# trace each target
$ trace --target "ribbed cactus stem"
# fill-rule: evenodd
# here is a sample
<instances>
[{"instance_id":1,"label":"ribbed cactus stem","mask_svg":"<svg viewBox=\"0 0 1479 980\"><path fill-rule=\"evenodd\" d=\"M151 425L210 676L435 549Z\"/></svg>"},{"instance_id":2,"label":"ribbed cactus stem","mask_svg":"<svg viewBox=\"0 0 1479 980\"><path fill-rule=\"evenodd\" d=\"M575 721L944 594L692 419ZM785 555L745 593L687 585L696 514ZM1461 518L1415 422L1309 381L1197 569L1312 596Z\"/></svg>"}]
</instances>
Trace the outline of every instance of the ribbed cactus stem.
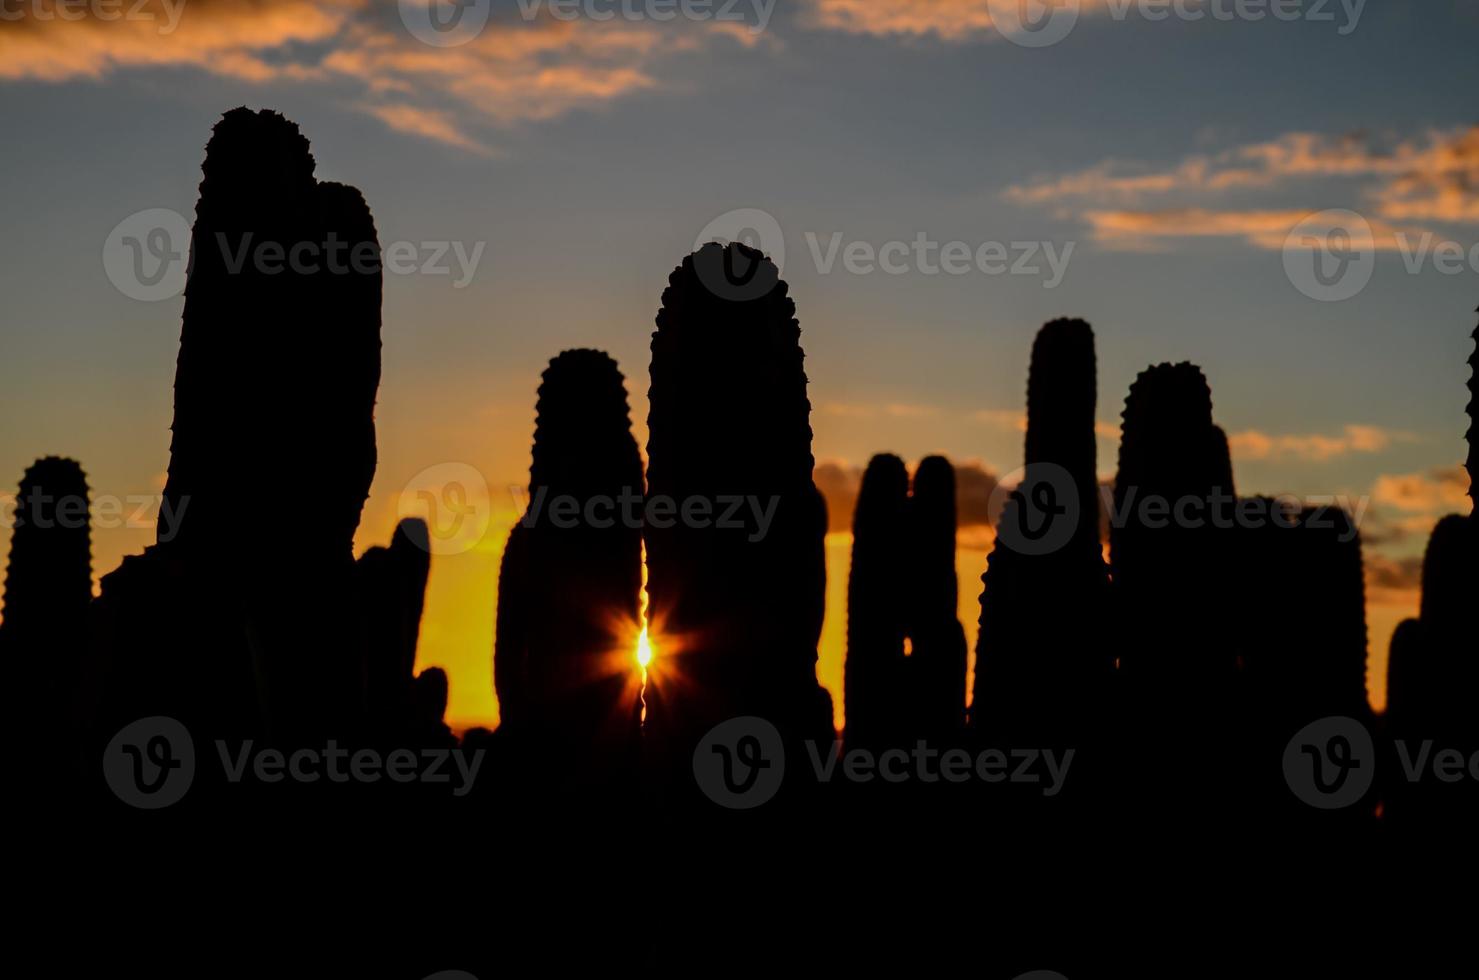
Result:
<instances>
[{"instance_id":1,"label":"ribbed cactus stem","mask_svg":"<svg viewBox=\"0 0 1479 980\"><path fill-rule=\"evenodd\" d=\"M967 660L964 632L958 617L958 580L956 570L957 510L955 472L947 458L932 455L921 461L915 472L909 504L909 552L904 590L908 598L907 620L912 649L909 665L913 731L922 737L938 737L958 730L964 722Z\"/></svg>"},{"instance_id":2,"label":"ribbed cactus stem","mask_svg":"<svg viewBox=\"0 0 1479 980\"><path fill-rule=\"evenodd\" d=\"M526 559L528 624L525 675L535 702L553 702L608 679L624 680L631 672L633 653L617 649L635 635L641 586L641 529L621 519L617 507L622 498L640 502L643 485L642 460L632 433L625 382L615 361L603 352L583 349L562 352L548 364L538 394L530 480ZM580 506L573 527L559 503L561 499ZM592 499L602 501L596 511L587 509Z\"/></svg>"},{"instance_id":3,"label":"ribbed cactus stem","mask_svg":"<svg viewBox=\"0 0 1479 980\"><path fill-rule=\"evenodd\" d=\"M315 162L297 126L277 113L239 108L218 121L207 147L191 245L192 267L187 287L177 373L165 515L180 515L179 527L160 522L161 545L223 554L238 541L240 524L259 509L263 474L279 473L313 488L314 519L295 526L293 548L297 556L346 562L376 464L373 408L379 380L381 271L374 222L361 194L353 188L314 180Z\"/></svg>"},{"instance_id":4,"label":"ribbed cactus stem","mask_svg":"<svg viewBox=\"0 0 1479 980\"><path fill-rule=\"evenodd\" d=\"M1476 464L1475 445L1479 437L1479 327L1476 328L1470 338L1474 341L1475 349L1471 354L1468 361L1471 373L1468 383L1470 399L1467 406L1470 423L1466 436L1468 447L1466 466L1471 481L1470 490L1471 505L1479 500L1476 496L1475 481ZM1479 507L1475 507L1472 512L1479 516Z\"/></svg>"},{"instance_id":5,"label":"ribbed cactus stem","mask_svg":"<svg viewBox=\"0 0 1479 980\"><path fill-rule=\"evenodd\" d=\"M74 460L48 456L35 462L22 476L16 497L10 555L4 585L3 623L0 627L0 640L13 668L47 672L68 666L44 662L49 654L76 655L77 649L60 650L82 635L92 594L89 490L83 470Z\"/></svg>"},{"instance_id":6,"label":"ribbed cactus stem","mask_svg":"<svg viewBox=\"0 0 1479 980\"><path fill-rule=\"evenodd\" d=\"M366 649L366 694L373 724L379 731L392 734L408 720L415 659L430 565L429 532L424 520L409 517L398 524L389 547L371 547L360 557L356 566Z\"/></svg>"},{"instance_id":7,"label":"ribbed cactus stem","mask_svg":"<svg viewBox=\"0 0 1479 980\"><path fill-rule=\"evenodd\" d=\"M1027 427L1024 456L1027 483L1033 481L1036 469L1045 464L1068 471L1078 500L1078 517L1071 547L1099 552L1097 453L1095 422L1097 399L1097 373L1094 337L1090 324L1078 319L1057 319L1046 324L1035 337L1030 363L1027 398Z\"/></svg>"},{"instance_id":8,"label":"ribbed cactus stem","mask_svg":"<svg viewBox=\"0 0 1479 980\"><path fill-rule=\"evenodd\" d=\"M1096 432L1096 359L1092 329L1083 320L1059 319L1045 325L1034 340L1027 390L1028 412L1023 493L1062 509L1049 519L1073 522L1067 533L1051 529L1057 542L1043 551L1019 547L1011 533L1028 498L1015 494L998 521L997 538L983 581L972 725L980 730L1009 730L1017 737L1067 738L1067 728L1084 722L1084 707L1108 673L1110 661L1102 635L1095 636L1091 625L1104 622L1107 575L1100 546Z\"/></svg>"},{"instance_id":9,"label":"ribbed cactus stem","mask_svg":"<svg viewBox=\"0 0 1479 980\"><path fill-rule=\"evenodd\" d=\"M848 587L847 642L844 684L847 741L850 747L878 747L892 744L903 728L908 709L905 675L905 636L908 625L906 614L910 576L909 559L909 478L903 461L895 455L874 455L863 476L854 515L852 552Z\"/></svg>"},{"instance_id":10,"label":"ribbed cactus stem","mask_svg":"<svg viewBox=\"0 0 1479 980\"><path fill-rule=\"evenodd\" d=\"M1153 675L1157 685L1177 677L1215 683L1234 668L1233 646L1221 618L1226 606L1232 540L1208 519L1216 497L1227 494L1222 485L1231 481L1224 447L1213 426L1210 389L1201 371L1189 363L1158 365L1140 373L1126 400L1114 500L1119 519L1111 529L1111 555L1116 589L1129 630L1121 665L1128 675ZM1164 700L1173 694L1169 688L1151 696Z\"/></svg>"},{"instance_id":11,"label":"ribbed cactus stem","mask_svg":"<svg viewBox=\"0 0 1479 980\"><path fill-rule=\"evenodd\" d=\"M812 481L810 409L795 305L773 262L741 244L710 244L684 259L670 277L652 339L648 459L649 493L678 500L744 497L755 502L731 513L741 527L648 527L646 537L652 611L657 620L691 640L693 647L682 661L688 681L682 690L665 685L660 670L651 682L682 743L719 719L745 713L766 715L785 732L825 739L831 734L830 703L814 677L825 592L825 507ZM743 289L725 289L736 269L745 271ZM770 514L764 526L754 509Z\"/></svg>"},{"instance_id":12,"label":"ribbed cactus stem","mask_svg":"<svg viewBox=\"0 0 1479 980\"><path fill-rule=\"evenodd\" d=\"M494 664L501 728L530 752L536 770L548 767L550 776L581 784L621 779L620 762L637 751L640 681L635 658L642 574L641 509L644 469L631 427L625 381L615 361L601 351L579 349L562 352L546 367L538 393L528 509L510 535L500 571Z\"/></svg>"}]
</instances>

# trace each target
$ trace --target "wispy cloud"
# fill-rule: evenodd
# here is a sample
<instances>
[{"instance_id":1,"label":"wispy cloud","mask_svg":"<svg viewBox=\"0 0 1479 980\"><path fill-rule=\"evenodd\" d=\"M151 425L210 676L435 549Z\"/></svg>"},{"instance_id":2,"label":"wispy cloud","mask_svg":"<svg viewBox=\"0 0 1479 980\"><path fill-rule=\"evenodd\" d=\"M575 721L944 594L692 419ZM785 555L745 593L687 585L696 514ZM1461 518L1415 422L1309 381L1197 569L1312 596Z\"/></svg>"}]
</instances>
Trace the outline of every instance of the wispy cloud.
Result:
<instances>
[{"instance_id":1,"label":"wispy cloud","mask_svg":"<svg viewBox=\"0 0 1479 980\"><path fill-rule=\"evenodd\" d=\"M1230 434L1228 438L1229 447L1235 457L1245 460L1295 460L1323 462L1352 454L1373 454L1383 452L1395 443L1416 441L1413 434L1374 426L1346 425L1340 434L1270 434L1257 430L1247 430Z\"/></svg>"},{"instance_id":2,"label":"wispy cloud","mask_svg":"<svg viewBox=\"0 0 1479 980\"><path fill-rule=\"evenodd\" d=\"M596 108L658 86L659 62L666 57L700 50L719 39L752 47L759 43L750 32L717 22L654 23L516 18L492 24L468 43L444 49L423 44L402 27L394 13L395 5L360 0L212 0L148 0L156 19L71 20L53 16L0 20L0 79L57 82L100 79L122 72L162 68L189 68L256 85L283 84L356 85L363 93L350 103L397 131L483 154L490 150L480 131L555 118L579 109ZM176 10L177 23L163 31L168 10ZM42 10L52 11L55 0L37 0Z\"/></svg>"},{"instance_id":3,"label":"wispy cloud","mask_svg":"<svg viewBox=\"0 0 1479 980\"><path fill-rule=\"evenodd\" d=\"M1024 30L1021 0L812 0L808 20L813 27L849 33L907 40L929 39L953 43L987 41ZM1080 0L1079 14L1100 12L1108 8L1106 0Z\"/></svg>"},{"instance_id":4,"label":"wispy cloud","mask_svg":"<svg viewBox=\"0 0 1479 980\"><path fill-rule=\"evenodd\" d=\"M1441 467L1422 472L1403 474L1386 474L1379 476L1374 485L1372 495L1375 502L1404 512L1435 514L1457 511L1466 512L1469 506L1469 478L1466 470L1459 464L1449 467Z\"/></svg>"},{"instance_id":5,"label":"wispy cloud","mask_svg":"<svg viewBox=\"0 0 1479 980\"><path fill-rule=\"evenodd\" d=\"M1274 140L1235 147L1216 154L1193 155L1168 168L1156 169L1110 160L1072 174L1044 176L1007 188L1005 199L1026 206L1052 206L1087 223L1096 239L1118 249L1157 248L1159 239L1201 237L1239 238L1259 248L1283 249L1290 231L1319 207L1269 207L1255 200L1268 192L1297 190L1315 179L1357 181L1348 204L1367 218L1373 232L1370 241L1351 244L1391 250L1400 247L1398 232L1418 236L1424 229L1411 223L1479 224L1479 125L1429 132L1419 138L1380 140L1361 134L1334 136L1303 132L1286 134ZM1252 205L1232 206L1222 203L1231 196L1256 198Z\"/></svg>"}]
</instances>

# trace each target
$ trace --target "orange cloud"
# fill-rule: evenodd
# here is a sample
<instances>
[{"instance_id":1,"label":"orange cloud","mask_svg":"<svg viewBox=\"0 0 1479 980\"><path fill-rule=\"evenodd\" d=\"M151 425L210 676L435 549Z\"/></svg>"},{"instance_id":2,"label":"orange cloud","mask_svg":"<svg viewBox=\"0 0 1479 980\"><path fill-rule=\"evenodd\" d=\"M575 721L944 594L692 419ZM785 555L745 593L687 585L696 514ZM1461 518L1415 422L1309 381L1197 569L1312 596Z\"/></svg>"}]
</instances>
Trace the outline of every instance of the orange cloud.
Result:
<instances>
[{"instance_id":1,"label":"orange cloud","mask_svg":"<svg viewBox=\"0 0 1479 980\"><path fill-rule=\"evenodd\" d=\"M90 15L76 21L49 16L0 20L0 78L56 82L101 78L124 70L187 67L253 84L353 82L362 87L366 96L352 104L395 130L478 153L491 152L475 130L554 118L582 108L597 107L657 85L657 61L670 54L697 50L719 37L754 46L754 36L727 23L694 23L686 30L675 25L556 20L548 16L526 22L515 19L492 24L465 45L441 48L424 45L394 22L393 7L362 0L187 0L147 0L156 19L101 20ZM55 8L55 0L37 0L45 11Z\"/></svg>"},{"instance_id":2,"label":"orange cloud","mask_svg":"<svg viewBox=\"0 0 1479 980\"><path fill-rule=\"evenodd\" d=\"M95 79L125 68L188 66L254 82L291 74L303 66L272 66L256 54L295 43L323 42L337 35L351 16L364 7L364 0L252 0L233 4L203 0L149 0L138 8L132 1L124 7L131 15L111 21L88 15L76 20L59 16L56 0L29 0L24 17L0 20L0 79L36 79L55 82L81 77Z\"/></svg>"},{"instance_id":3,"label":"orange cloud","mask_svg":"<svg viewBox=\"0 0 1479 980\"><path fill-rule=\"evenodd\" d=\"M1293 459L1316 462L1323 462L1354 453L1369 454L1382 452L1395 442L1408 442L1416 438L1410 434L1364 425L1346 425L1341 435L1303 434L1270 435L1257 430L1251 430L1230 434L1228 438L1229 447L1235 457L1246 460Z\"/></svg>"},{"instance_id":4,"label":"orange cloud","mask_svg":"<svg viewBox=\"0 0 1479 980\"><path fill-rule=\"evenodd\" d=\"M1469 479L1467 472L1461 465L1439 467L1425 472L1379 476L1372 490L1374 502L1408 512L1430 513L1466 512L1470 503L1468 495Z\"/></svg>"},{"instance_id":5,"label":"orange cloud","mask_svg":"<svg viewBox=\"0 0 1479 980\"><path fill-rule=\"evenodd\" d=\"M1021 205L1042 205L1078 201L1087 205L1080 215L1100 241L1119 248L1155 248L1157 239L1189 237L1238 237L1259 248L1282 249L1289 231L1316 208L1214 208L1205 202L1232 192L1264 190L1311 179L1365 179L1350 208L1364 214L1373 231L1368 246L1389 251L1405 247L1398 234L1418 238L1425 229L1395 224L1402 222L1479 223L1479 125L1444 131L1429 131L1424 137L1380 145L1364 135L1329 136L1312 133L1290 133L1270 141L1233 148L1218 154L1190 156L1168 170L1148 170L1109 160L1072 174L1037 178L1005 189L1003 197ZM1150 200L1181 199L1157 208L1134 207Z\"/></svg>"},{"instance_id":6,"label":"orange cloud","mask_svg":"<svg viewBox=\"0 0 1479 980\"><path fill-rule=\"evenodd\" d=\"M812 0L810 19L812 26L848 33L907 39L922 39L928 37L947 42L962 42L986 40L1021 28L1020 0ZM1081 0L1078 11L1082 14L1108 9L1105 0Z\"/></svg>"},{"instance_id":7,"label":"orange cloud","mask_svg":"<svg viewBox=\"0 0 1479 980\"><path fill-rule=\"evenodd\" d=\"M366 105L362 109L381 120L395 130L434 140L477 153L486 155L492 152L489 148L462 133L449 114L438 110L419 108L407 105Z\"/></svg>"},{"instance_id":8,"label":"orange cloud","mask_svg":"<svg viewBox=\"0 0 1479 980\"><path fill-rule=\"evenodd\" d=\"M1368 601L1375 604L1416 606L1421 587L1422 559L1419 555L1400 558L1392 558L1376 553L1369 552L1363 557Z\"/></svg>"}]
</instances>

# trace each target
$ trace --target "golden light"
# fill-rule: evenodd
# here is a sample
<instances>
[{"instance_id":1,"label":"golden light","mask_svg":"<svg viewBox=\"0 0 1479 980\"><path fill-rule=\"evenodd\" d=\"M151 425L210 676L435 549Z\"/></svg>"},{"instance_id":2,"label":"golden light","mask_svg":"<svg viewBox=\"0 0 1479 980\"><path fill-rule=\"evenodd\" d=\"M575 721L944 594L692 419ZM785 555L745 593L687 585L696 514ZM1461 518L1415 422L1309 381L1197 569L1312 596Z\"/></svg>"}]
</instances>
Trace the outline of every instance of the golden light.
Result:
<instances>
[{"instance_id":1,"label":"golden light","mask_svg":"<svg viewBox=\"0 0 1479 980\"><path fill-rule=\"evenodd\" d=\"M650 624L648 615L650 604L647 588L648 577L646 548L644 540L641 550L642 563L641 582L641 591L639 599L638 620L639 629L635 650L637 662L641 669L644 687L647 679L647 669L653 660L653 648L650 635Z\"/></svg>"},{"instance_id":2,"label":"golden light","mask_svg":"<svg viewBox=\"0 0 1479 980\"><path fill-rule=\"evenodd\" d=\"M644 610L643 623L636 643L636 656L638 664L645 670L652 661L653 653L648 627L645 621L645 608ZM645 594L643 604L645 607Z\"/></svg>"}]
</instances>

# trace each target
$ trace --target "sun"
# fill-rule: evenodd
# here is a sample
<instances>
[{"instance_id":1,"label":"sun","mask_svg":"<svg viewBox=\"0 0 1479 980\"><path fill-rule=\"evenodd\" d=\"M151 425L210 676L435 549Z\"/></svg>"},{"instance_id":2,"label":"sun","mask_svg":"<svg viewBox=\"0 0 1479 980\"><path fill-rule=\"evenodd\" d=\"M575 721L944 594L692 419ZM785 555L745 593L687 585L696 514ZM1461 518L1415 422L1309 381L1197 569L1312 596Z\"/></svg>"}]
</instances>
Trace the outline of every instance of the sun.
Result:
<instances>
[{"instance_id":1,"label":"sun","mask_svg":"<svg viewBox=\"0 0 1479 980\"><path fill-rule=\"evenodd\" d=\"M653 659L653 652L648 625L644 623L639 634L636 645L636 657L638 665L645 671Z\"/></svg>"}]
</instances>

